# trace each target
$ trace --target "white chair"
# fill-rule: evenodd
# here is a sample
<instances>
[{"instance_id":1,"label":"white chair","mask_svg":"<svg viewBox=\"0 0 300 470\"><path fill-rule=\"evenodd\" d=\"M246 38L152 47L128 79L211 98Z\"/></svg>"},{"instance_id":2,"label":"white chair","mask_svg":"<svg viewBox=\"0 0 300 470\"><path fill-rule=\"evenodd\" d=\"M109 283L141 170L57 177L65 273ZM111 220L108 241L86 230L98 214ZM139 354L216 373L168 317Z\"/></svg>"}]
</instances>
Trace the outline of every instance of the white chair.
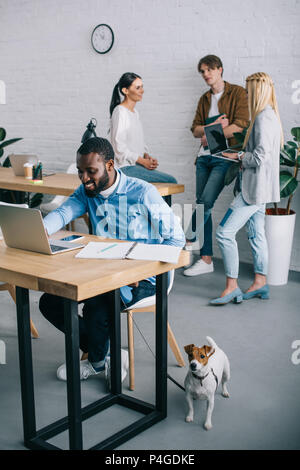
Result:
<instances>
[{"instance_id":1,"label":"white chair","mask_svg":"<svg viewBox=\"0 0 300 470\"><path fill-rule=\"evenodd\" d=\"M53 200L48 203L42 204L41 204L40 208L41 210L45 215L59 207L67 198L66 196L58 195L56 195ZM72 163L68 168L66 172L66 173L73 174L77 174L77 170L76 163ZM89 228L89 218L87 214L84 214L84 215L80 217L84 220L88 228ZM71 230L75 232L75 221L71 221ZM69 229L69 226L66 227Z\"/></svg>"},{"instance_id":2,"label":"white chair","mask_svg":"<svg viewBox=\"0 0 300 470\"><path fill-rule=\"evenodd\" d=\"M143 299L139 301L122 312L127 314L127 327L128 341L129 363L129 389L134 391L135 383L135 376L134 353L134 343L133 320L133 314L136 313L151 312L155 313L156 309L156 296L154 295ZM181 367L185 366L184 360L179 348L172 330L169 323L169 321L167 326L168 336L168 342L171 349L176 359L179 366ZM170 273L170 277L168 291L168 296L172 288L174 280L174 269Z\"/></svg>"},{"instance_id":3,"label":"white chair","mask_svg":"<svg viewBox=\"0 0 300 470\"><path fill-rule=\"evenodd\" d=\"M4 283L0 281L0 291L8 291L10 294L14 302L16 303L16 289L14 285L8 283ZM30 323L31 333L34 338L38 338L39 336L38 332L32 320L30 320ZM23 207L29 208L27 204L13 204L7 203L0 201L0 205L5 205ZM3 239L2 235L1 226L0 229L0 239Z\"/></svg>"}]
</instances>

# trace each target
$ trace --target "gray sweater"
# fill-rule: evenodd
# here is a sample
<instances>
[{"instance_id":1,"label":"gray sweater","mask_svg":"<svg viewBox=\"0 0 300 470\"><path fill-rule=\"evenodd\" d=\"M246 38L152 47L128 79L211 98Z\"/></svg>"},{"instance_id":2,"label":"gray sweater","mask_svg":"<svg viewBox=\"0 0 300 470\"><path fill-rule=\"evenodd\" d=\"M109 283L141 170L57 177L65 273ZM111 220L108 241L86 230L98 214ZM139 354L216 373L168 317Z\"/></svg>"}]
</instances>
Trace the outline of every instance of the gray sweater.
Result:
<instances>
[{"instance_id":1,"label":"gray sweater","mask_svg":"<svg viewBox=\"0 0 300 470\"><path fill-rule=\"evenodd\" d=\"M271 202L278 202L280 198L279 171L280 153L280 123L274 111L270 105L267 105L265 109L259 113L255 120L242 162L243 173L242 174L242 195L245 201L249 204L259 204Z\"/></svg>"}]
</instances>

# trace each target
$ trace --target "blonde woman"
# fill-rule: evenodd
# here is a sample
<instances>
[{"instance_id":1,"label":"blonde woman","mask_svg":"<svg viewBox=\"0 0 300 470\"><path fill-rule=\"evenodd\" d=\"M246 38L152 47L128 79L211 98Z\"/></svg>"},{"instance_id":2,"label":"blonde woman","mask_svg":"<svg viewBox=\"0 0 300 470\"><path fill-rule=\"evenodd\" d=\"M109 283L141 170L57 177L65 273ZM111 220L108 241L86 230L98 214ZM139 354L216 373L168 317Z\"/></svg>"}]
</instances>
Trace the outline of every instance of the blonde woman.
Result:
<instances>
[{"instance_id":1,"label":"blonde woman","mask_svg":"<svg viewBox=\"0 0 300 470\"><path fill-rule=\"evenodd\" d=\"M268 266L268 249L265 234L264 224L265 220L265 204L271 202L278 202L280 198L279 175L279 160L280 148L283 144L283 135L273 82L270 76L265 73L260 72L249 76L246 80L250 116L251 120L245 139L246 150L242 155L237 153L224 153L228 157L241 160L240 185L240 191L233 201L220 224L216 234L218 243L222 253L226 276L226 286L220 297L210 301L211 305L223 305L233 300L236 304L254 297L269 299L269 288L266 281ZM253 256L254 266L254 281L244 295L238 285L238 272L239 264L238 249L235 237L237 232L246 224L247 233Z\"/></svg>"}]
</instances>

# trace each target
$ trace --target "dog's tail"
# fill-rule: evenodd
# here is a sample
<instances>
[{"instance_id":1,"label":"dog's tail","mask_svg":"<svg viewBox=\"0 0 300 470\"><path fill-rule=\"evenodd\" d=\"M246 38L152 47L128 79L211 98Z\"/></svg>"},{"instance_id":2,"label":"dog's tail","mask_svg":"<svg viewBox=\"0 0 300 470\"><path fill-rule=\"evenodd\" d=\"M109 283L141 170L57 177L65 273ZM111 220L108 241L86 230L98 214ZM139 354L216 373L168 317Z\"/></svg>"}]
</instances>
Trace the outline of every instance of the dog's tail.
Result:
<instances>
[{"instance_id":1,"label":"dog's tail","mask_svg":"<svg viewBox=\"0 0 300 470\"><path fill-rule=\"evenodd\" d=\"M209 344L212 348L216 350L218 347L214 340L211 337L207 336L206 338Z\"/></svg>"}]
</instances>

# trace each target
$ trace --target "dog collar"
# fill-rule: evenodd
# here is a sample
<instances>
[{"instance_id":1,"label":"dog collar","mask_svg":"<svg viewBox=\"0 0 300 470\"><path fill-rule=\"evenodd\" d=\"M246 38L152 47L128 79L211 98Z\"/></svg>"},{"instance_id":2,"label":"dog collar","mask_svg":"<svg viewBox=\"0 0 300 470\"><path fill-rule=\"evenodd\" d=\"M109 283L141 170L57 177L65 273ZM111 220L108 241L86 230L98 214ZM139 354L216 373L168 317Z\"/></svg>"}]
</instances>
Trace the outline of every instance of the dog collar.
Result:
<instances>
[{"instance_id":1,"label":"dog collar","mask_svg":"<svg viewBox=\"0 0 300 470\"><path fill-rule=\"evenodd\" d=\"M193 377L199 380L202 387L202 383L205 378L209 375L209 371L205 376L201 376L203 377L197 375L192 372Z\"/></svg>"},{"instance_id":2,"label":"dog collar","mask_svg":"<svg viewBox=\"0 0 300 470\"><path fill-rule=\"evenodd\" d=\"M204 377L198 376L192 372L193 377L194 377L200 381L201 387L202 385L202 383L205 378L209 375L209 371L205 376L202 376ZM216 390L218 386L218 379L212 368L211 367L211 371L216 381Z\"/></svg>"}]
</instances>

